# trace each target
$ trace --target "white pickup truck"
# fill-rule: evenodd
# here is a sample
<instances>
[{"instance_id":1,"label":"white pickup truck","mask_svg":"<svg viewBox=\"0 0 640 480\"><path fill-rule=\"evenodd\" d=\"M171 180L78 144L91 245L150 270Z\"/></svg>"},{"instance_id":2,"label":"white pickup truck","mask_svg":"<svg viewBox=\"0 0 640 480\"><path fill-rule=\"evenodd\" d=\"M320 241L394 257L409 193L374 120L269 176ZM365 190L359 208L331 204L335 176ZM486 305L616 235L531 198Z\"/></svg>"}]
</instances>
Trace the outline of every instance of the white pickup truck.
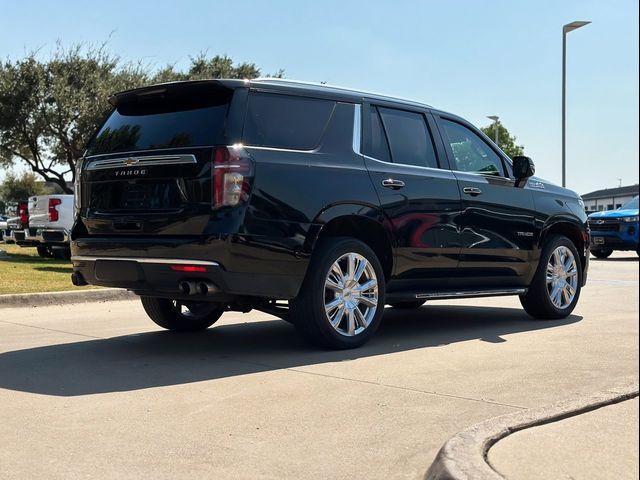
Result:
<instances>
[{"instance_id":1,"label":"white pickup truck","mask_svg":"<svg viewBox=\"0 0 640 480\"><path fill-rule=\"evenodd\" d=\"M44 257L70 258L70 234L73 224L73 211L74 195L47 195L33 196L28 199L29 219L29 227L25 232L25 240L35 242L39 254Z\"/></svg>"}]
</instances>

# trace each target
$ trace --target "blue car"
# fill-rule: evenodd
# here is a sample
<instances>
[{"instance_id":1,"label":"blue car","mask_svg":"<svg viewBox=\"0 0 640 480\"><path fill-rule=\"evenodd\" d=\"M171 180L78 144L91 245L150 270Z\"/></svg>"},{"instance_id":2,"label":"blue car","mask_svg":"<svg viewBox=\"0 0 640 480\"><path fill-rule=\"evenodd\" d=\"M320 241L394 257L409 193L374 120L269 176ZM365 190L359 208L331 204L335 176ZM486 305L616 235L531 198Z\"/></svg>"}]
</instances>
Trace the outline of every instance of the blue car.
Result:
<instances>
[{"instance_id":1,"label":"blue car","mask_svg":"<svg viewBox=\"0 0 640 480\"><path fill-rule=\"evenodd\" d=\"M620 208L616 210L592 213L589 217L589 224L591 232L591 239L590 250L593 255L598 258L606 258L610 256L614 250L633 250L640 256L639 245L639 196L635 198Z\"/></svg>"}]
</instances>

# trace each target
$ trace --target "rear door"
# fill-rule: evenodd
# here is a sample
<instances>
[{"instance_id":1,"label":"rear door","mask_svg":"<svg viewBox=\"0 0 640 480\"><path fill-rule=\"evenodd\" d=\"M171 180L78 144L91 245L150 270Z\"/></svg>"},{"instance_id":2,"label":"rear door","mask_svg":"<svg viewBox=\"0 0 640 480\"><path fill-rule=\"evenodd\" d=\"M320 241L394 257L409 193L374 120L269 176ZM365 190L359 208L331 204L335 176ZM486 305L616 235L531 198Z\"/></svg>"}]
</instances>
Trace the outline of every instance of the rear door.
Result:
<instances>
[{"instance_id":1,"label":"rear door","mask_svg":"<svg viewBox=\"0 0 640 480\"><path fill-rule=\"evenodd\" d=\"M401 109L385 105L373 105L364 109L364 143L365 161L383 209L395 235L396 247L395 275L402 289L426 289L435 285L442 286L456 270L460 251L460 240L456 225L456 216L460 209L460 198L455 177L449 169L442 145L433 133L434 123L427 111Z\"/></svg>"},{"instance_id":2,"label":"rear door","mask_svg":"<svg viewBox=\"0 0 640 480\"><path fill-rule=\"evenodd\" d=\"M510 170L510 166L494 146L469 124L456 117L441 114L436 116L449 158L457 180L462 200L462 212L458 219L461 240L460 273L462 286L474 287L527 285L532 272L532 258L535 239L535 208L532 190L516 187Z\"/></svg>"},{"instance_id":3,"label":"rear door","mask_svg":"<svg viewBox=\"0 0 640 480\"><path fill-rule=\"evenodd\" d=\"M130 94L117 101L114 110L90 143L82 167L80 215L89 234L148 235L198 235L204 233L212 214L212 163L215 146L228 144L228 121L235 90L211 83L188 85L173 84L153 90L140 90L138 95Z\"/></svg>"}]
</instances>

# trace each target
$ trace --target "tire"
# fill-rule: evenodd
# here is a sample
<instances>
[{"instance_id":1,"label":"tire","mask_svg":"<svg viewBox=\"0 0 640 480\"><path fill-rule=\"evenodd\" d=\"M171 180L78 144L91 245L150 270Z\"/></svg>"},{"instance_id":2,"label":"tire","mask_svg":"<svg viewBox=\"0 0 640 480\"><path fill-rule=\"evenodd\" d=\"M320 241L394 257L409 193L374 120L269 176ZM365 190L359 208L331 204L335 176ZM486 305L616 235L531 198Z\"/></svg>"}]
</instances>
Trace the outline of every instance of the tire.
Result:
<instances>
[{"instance_id":1,"label":"tire","mask_svg":"<svg viewBox=\"0 0 640 480\"><path fill-rule=\"evenodd\" d=\"M224 308L220 305L216 303L206 302L185 302L168 299L142 296L141 300L144 310L153 321L161 327L174 332L192 332L205 330L216 322L224 312ZM186 306L186 311L182 311Z\"/></svg>"},{"instance_id":2,"label":"tire","mask_svg":"<svg viewBox=\"0 0 640 480\"><path fill-rule=\"evenodd\" d=\"M61 247L51 248L52 256L57 259L62 260L70 260L71 256L70 246L65 246L67 247Z\"/></svg>"},{"instance_id":3,"label":"tire","mask_svg":"<svg viewBox=\"0 0 640 480\"><path fill-rule=\"evenodd\" d=\"M375 253L364 243L355 239L343 237L336 237L321 241L314 253L298 296L290 303L291 313L294 324L301 334L314 344L323 348L346 349L359 347L368 341L380 325L384 311L385 299L385 279L381 264ZM368 287L359 291L358 286Z\"/></svg>"},{"instance_id":4,"label":"tire","mask_svg":"<svg viewBox=\"0 0 640 480\"><path fill-rule=\"evenodd\" d=\"M594 249L590 250L590 252L593 256L599 259L605 259L609 257L613 252L613 250L609 249Z\"/></svg>"},{"instance_id":5,"label":"tire","mask_svg":"<svg viewBox=\"0 0 640 480\"><path fill-rule=\"evenodd\" d=\"M53 255L50 248L45 246L37 246L36 248L39 256L45 258L51 258L54 256Z\"/></svg>"},{"instance_id":6,"label":"tire","mask_svg":"<svg viewBox=\"0 0 640 480\"><path fill-rule=\"evenodd\" d=\"M415 309L419 308L426 303L426 300L414 300L412 301L407 301L391 303L389 305L396 309Z\"/></svg>"},{"instance_id":7,"label":"tire","mask_svg":"<svg viewBox=\"0 0 640 480\"><path fill-rule=\"evenodd\" d=\"M579 254L574 244L566 236L554 235L548 239L543 249L538 267L527 294L520 296L521 304L529 315L537 319L558 319L565 318L572 313L580 297L583 273ZM572 257L572 263L567 269L564 265L570 262L569 252ZM556 269L559 260L560 266Z\"/></svg>"}]
</instances>

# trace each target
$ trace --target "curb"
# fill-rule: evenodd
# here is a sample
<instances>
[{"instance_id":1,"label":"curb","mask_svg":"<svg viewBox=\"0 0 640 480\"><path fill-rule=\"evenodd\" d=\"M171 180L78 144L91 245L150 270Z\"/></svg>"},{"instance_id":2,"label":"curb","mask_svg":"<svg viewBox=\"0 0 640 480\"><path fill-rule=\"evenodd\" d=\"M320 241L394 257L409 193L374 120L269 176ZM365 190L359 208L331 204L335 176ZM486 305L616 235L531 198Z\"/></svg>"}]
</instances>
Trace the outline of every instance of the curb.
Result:
<instances>
[{"instance_id":1,"label":"curb","mask_svg":"<svg viewBox=\"0 0 640 480\"><path fill-rule=\"evenodd\" d=\"M111 288L100 288L102 289L75 291L52 292L0 295L0 308L33 307L71 304L120 300L126 300L137 298L137 295L125 289Z\"/></svg>"},{"instance_id":2,"label":"curb","mask_svg":"<svg viewBox=\"0 0 640 480\"><path fill-rule=\"evenodd\" d=\"M599 392L589 396L570 399L545 407L511 413L494 418L468 428L457 434L445 443L438 453L425 475L425 480L504 480L503 476L496 472L487 461L487 455L490 448L500 440L520 430L551 423L637 397L638 393L638 380L629 384Z\"/></svg>"}]
</instances>

